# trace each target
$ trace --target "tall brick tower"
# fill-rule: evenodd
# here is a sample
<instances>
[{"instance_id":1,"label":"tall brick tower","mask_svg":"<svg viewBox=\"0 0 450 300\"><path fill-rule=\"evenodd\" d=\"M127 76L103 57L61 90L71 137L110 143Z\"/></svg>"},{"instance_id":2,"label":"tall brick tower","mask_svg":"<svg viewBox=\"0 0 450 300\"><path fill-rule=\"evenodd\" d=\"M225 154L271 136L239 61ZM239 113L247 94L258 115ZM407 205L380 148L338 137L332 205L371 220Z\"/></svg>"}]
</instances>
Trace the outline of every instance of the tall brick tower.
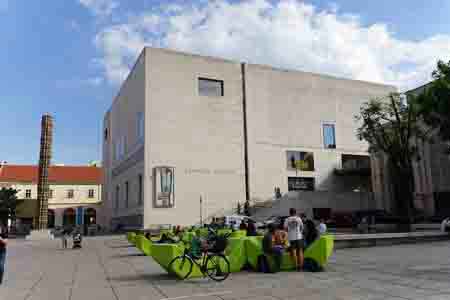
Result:
<instances>
[{"instance_id":1,"label":"tall brick tower","mask_svg":"<svg viewBox=\"0 0 450 300\"><path fill-rule=\"evenodd\" d=\"M52 138L53 130L53 118L48 114L42 115L41 126L41 130L40 151L38 171L38 180L37 193L38 209L36 217L34 221L34 229L38 230L42 230L47 229L48 217L48 199L49 187L48 176L51 159Z\"/></svg>"}]
</instances>

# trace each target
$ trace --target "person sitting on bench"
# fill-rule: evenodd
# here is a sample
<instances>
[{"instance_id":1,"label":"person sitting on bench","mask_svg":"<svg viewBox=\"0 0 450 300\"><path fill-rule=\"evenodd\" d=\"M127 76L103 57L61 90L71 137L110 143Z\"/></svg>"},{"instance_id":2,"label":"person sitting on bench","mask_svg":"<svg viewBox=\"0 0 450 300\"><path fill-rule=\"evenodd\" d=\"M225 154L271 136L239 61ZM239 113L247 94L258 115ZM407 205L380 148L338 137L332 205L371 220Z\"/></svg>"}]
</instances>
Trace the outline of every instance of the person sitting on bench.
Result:
<instances>
[{"instance_id":1,"label":"person sitting on bench","mask_svg":"<svg viewBox=\"0 0 450 300\"><path fill-rule=\"evenodd\" d=\"M272 256L274 260L275 265L273 270L270 271L274 273L280 270L281 266L281 263L282 255L284 251L284 247L281 245L275 243L276 239L277 239L276 232L276 228L275 224L269 224L269 228L263 239L263 251L266 256Z\"/></svg>"}]
</instances>

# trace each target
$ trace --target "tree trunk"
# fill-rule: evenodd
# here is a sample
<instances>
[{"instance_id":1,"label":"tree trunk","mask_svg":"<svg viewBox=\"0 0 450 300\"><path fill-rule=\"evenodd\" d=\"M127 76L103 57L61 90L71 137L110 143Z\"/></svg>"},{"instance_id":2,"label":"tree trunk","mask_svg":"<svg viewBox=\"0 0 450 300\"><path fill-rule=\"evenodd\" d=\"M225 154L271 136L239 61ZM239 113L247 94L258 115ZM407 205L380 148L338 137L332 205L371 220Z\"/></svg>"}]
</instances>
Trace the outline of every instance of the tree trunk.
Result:
<instances>
[{"instance_id":1,"label":"tree trunk","mask_svg":"<svg viewBox=\"0 0 450 300\"><path fill-rule=\"evenodd\" d=\"M402 217L402 221L398 228L402 231L411 231L411 227L413 215L414 201L413 203L414 185L414 181L412 169L408 167L399 167L393 164L392 171L392 180L394 188L394 197L396 202L397 214Z\"/></svg>"}]
</instances>

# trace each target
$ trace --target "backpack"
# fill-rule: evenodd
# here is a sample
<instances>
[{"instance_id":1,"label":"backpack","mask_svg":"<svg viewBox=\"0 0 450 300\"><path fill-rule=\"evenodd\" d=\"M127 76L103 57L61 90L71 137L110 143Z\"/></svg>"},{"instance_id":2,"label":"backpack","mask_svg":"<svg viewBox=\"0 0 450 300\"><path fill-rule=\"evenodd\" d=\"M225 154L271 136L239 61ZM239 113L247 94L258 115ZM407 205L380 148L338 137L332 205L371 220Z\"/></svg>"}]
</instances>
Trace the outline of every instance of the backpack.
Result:
<instances>
[{"instance_id":1,"label":"backpack","mask_svg":"<svg viewBox=\"0 0 450 300\"><path fill-rule=\"evenodd\" d=\"M270 268L269 263L267 257L263 254L262 254L258 256L257 261L257 271L259 272L266 273L270 273Z\"/></svg>"}]
</instances>

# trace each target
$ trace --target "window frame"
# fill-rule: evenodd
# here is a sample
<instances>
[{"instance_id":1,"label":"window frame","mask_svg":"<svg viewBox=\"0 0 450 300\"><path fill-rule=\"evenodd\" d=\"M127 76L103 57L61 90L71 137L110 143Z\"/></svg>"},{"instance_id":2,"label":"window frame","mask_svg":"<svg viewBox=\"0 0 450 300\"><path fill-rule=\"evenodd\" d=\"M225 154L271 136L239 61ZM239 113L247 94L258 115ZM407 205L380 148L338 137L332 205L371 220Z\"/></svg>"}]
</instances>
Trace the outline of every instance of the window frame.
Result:
<instances>
[{"instance_id":1,"label":"window frame","mask_svg":"<svg viewBox=\"0 0 450 300\"><path fill-rule=\"evenodd\" d=\"M143 178L142 174L138 174L138 205L142 205L143 203Z\"/></svg>"},{"instance_id":2,"label":"window frame","mask_svg":"<svg viewBox=\"0 0 450 300\"><path fill-rule=\"evenodd\" d=\"M324 149L328 149L329 150L333 149L337 149L336 132L336 123L334 122L322 122L321 131L322 141ZM327 146L326 141L325 128L328 127L332 127L333 129L333 136L334 144L328 144L333 146L335 147L331 147Z\"/></svg>"},{"instance_id":3,"label":"window frame","mask_svg":"<svg viewBox=\"0 0 450 300\"><path fill-rule=\"evenodd\" d=\"M129 208L129 181L126 181L125 184L125 208Z\"/></svg>"},{"instance_id":4,"label":"window frame","mask_svg":"<svg viewBox=\"0 0 450 300\"><path fill-rule=\"evenodd\" d=\"M91 199L95 198L95 189L89 189L88 192L88 198Z\"/></svg>"},{"instance_id":5,"label":"window frame","mask_svg":"<svg viewBox=\"0 0 450 300\"><path fill-rule=\"evenodd\" d=\"M145 125L144 113L140 111L138 113L137 111L137 116L136 131L137 141L141 141L144 139Z\"/></svg>"},{"instance_id":6,"label":"window frame","mask_svg":"<svg viewBox=\"0 0 450 300\"><path fill-rule=\"evenodd\" d=\"M26 189L25 192L25 199L31 199L32 195L32 190L30 189Z\"/></svg>"},{"instance_id":7,"label":"window frame","mask_svg":"<svg viewBox=\"0 0 450 300\"><path fill-rule=\"evenodd\" d=\"M67 192L67 199L73 199L74 197L74 189L68 189Z\"/></svg>"},{"instance_id":8,"label":"window frame","mask_svg":"<svg viewBox=\"0 0 450 300\"><path fill-rule=\"evenodd\" d=\"M117 211L118 211L119 207L120 197L120 186L121 185L117 184L115 190L115 197L114 210Z\"/></svg>"},{"instance_id":9,"label":"window frame","mask_svg":"<svg viewBox=\"0 0 450 300\"><path fill-rule=\"evenodd\" d=\"M224 97L224 80L221 80L212 78L202 77L201 76L197 78L197 92L199 96L210 97ZM220 85L220 94L216 95L208 94L203 94L201 93L200 82L202 82L203 81L217 83L221 84Z\"/></svg>"},{"instance_id":10,"label":"window frame","mask_svg":"<svg viewBox=\"0 0 450 300\"><path fill-rule=\"evenodd\" d=\"M316 172L315 159L315 153L312 151L307 151L291 150L287 150L285 151L286 155L286 164L287 162L286 169L289 171L312 172ZM300 158L303 156L303 158L309 154L312 154L312 165L310 169L310 170L301 169L292 167L291 164L291 160L289 154L292 154L290 153L294 153L294 157L295 161L307 161L306 159L301 160Z\"/></svg>"}]
</instances>

